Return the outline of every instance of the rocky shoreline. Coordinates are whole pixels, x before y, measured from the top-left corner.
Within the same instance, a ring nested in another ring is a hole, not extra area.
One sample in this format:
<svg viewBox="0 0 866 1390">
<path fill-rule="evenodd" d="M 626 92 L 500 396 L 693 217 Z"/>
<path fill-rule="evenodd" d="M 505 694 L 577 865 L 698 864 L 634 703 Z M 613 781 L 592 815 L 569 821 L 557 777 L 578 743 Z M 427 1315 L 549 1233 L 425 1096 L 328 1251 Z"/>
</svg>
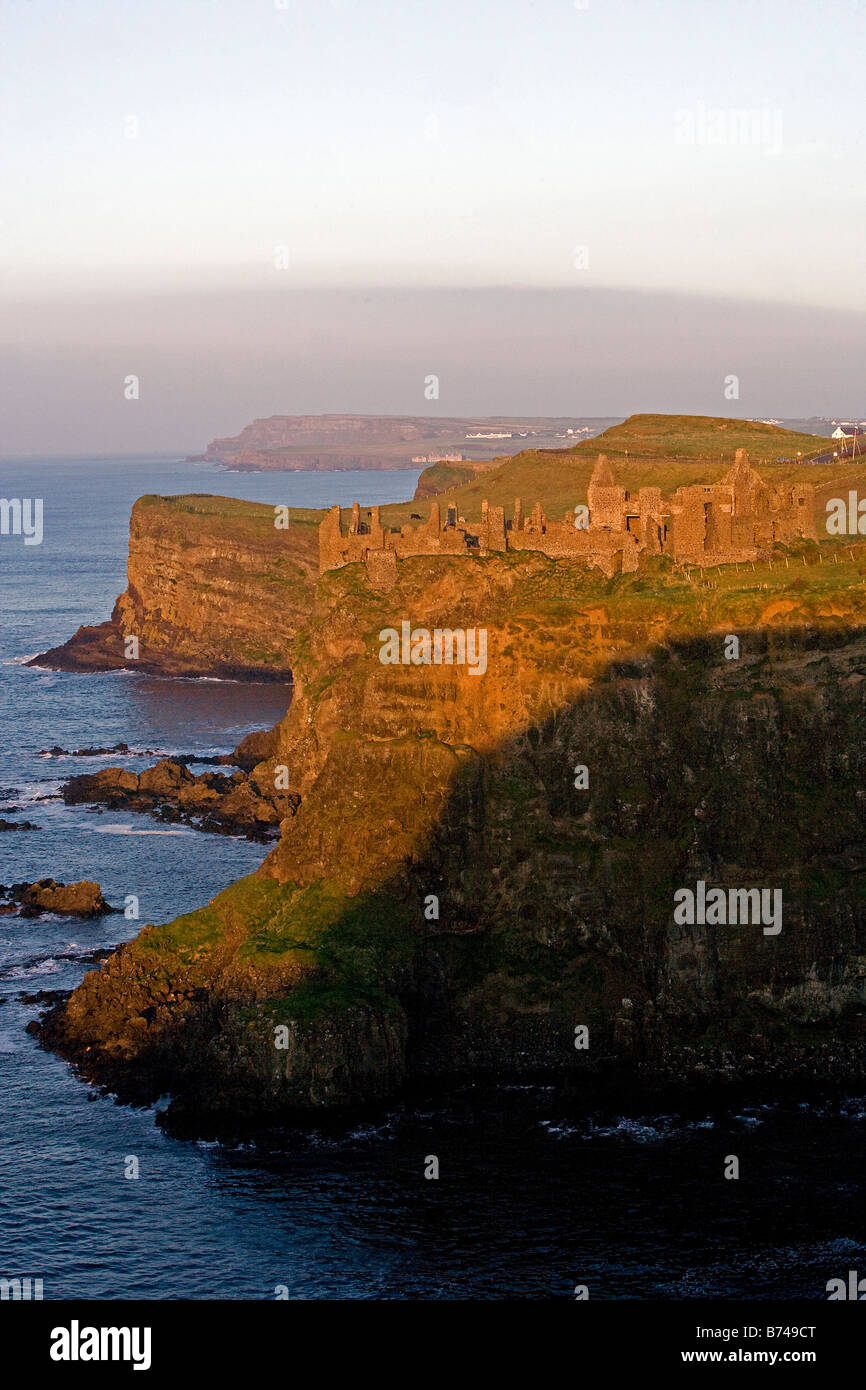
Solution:
<svg viewBox="0 0 866 1390">
<path fill-rule="evenodd" d="M 127 671 L 146 676 L 162 676 L 184 679 L 218 679 L 228 681 L 291 684 L 291 670 L 287 668 L 269 670 L 223 662 L 212 664 L 165 655 L 158 658 L 140 658 L 133 663 L 124 656 L 122 633 L 109 622 L 94 628 L 81 628 L 66 643 L 38 655 L 25 664 L 33 668 L 88 674 L 116 671 Z"/>
<path fill-rule="evenodd" d="M 273 744 L 272 731 L 257 731 L 246 738 L 233 753 L 205 759 L 193 754 L 161 758 L 154 766 L 139 773 L 118 766 L 73 776 L 63 783 L 59 792 L 66 805 L 85 804 L 148 814 L 163 823 L 187 825 L 205 833 L 241 835 L 254 840 L 267 841 L 276 838 L 281 822 L 295 814 L 301 801 L 298 793 L 279 789 L 275 775 L 265 759 Z M 232 773 L 206 772 L 196 775 L 189 771 L 189 763 L 209 763 L 235 766 Z M 80 756 L 93 756 L 89 749 Z M 51 756 L 64 750 L 52 749 Z"/>
<path fill-rule="evenodd" d="M 296 811 L 301 799 L 294 793 L 274 793 L 267 784 L 240 770 L 230 775 L 215 773 L 191 774 L 185 766 L 170 759 L 164 759 L 140 774 L 118 767 L 72 777 L 61 787 L 61 796 L 67 805 L 85 803 L 151 815 L 162 823 L 187 825 L 205 833 L 240 834 L 252 839 L 265 841 L 276 838 L 281 822 Z"/>
<path fill-rule="evenodd" d="M 34 657 L 25 664 L 32 668 L 90 674 L 113 671 L 129 671 L 141 675 L 193 679 L 217 679 L 242 682 L 291 683 L 291 670 L 286 667 L 268 669 L 226 661 L 206 662 L 167 651 L 147 654 L 131 661 L 125 653 L 124 633 L 114 619 L 95 626 L 81 626 L 68 641 Z"/>
<path fill-rule="evenodd" d="M 156 1028 L 172 1013 L 184 1016 L 184 1031 L 167 1047 L 139 1051 L 133 1060 L 124 1047 L 93 1045 L 68 1027 L 69 997 L 44 998 L 45 1012 L 28 1027 L 44 1047 L 64 1057 L 84 1079 L 128 1104 L 151 1105 L 166 1095 L 170 1100 L 157 1122 L 175 1137 L 233 1139 L 311 1123 L 336 1127 L 380 1113 L 383 1108 L 423 1103 L 443 1104 L 467 1090 L 476 1098 L 514 1087 L 523 1090 L 545 1088 L 552 1102 L 584 1115 L 595 1109 L 642 1112 L 691 1107 L 723 1108 L 745 1102 L 760 1103 L 848 1096 L 866 1087 L 866 1031 L 862 1020 L 849 1020 L 831 1040 L 785 1043 L 776 1034 L 771 1045 L 754 1036 L 745 1048 L 690 1046 L 646 1032 L 626 1047 L 609 1036 L 593 1058 L 566 1055 L 570 1037 L 544 1038 L 521 1031 L 518 1052 L 509 1048 L 510 1062 L 489 1049 L 486 1060 L 454 1066 L 454 1052 L 434 1053 L 423 1068 L 407 1071 L 392 1054 L 390 1069 L 369 1071 L 370 1056 L 354 1066 L 354 1084 L 328 1084 L 345 1067 L 349 1044 L 369 1048 L 366 1020 L 344 1018 L 339 1039 L 333 1031 L 294 1036 L 288 1061 L 309 1070 L 314 1089 L 306 1094 L 276 1068 L 262 1069 L 263 1051 L 258 1039 L 245 1038 L 235 1029 L 219 1036 L 228 1016 L 241 1004 L 249 1014 L 249 1001 L 172 983 L 159 990 L 142 1019 L 141 1030 Z M 118 1034 L 129 1027 L 130 1017 L 118 1018 Z M 230 1064 L 225 1050 L 229 1041 L 233 1051 Z"/>
</svg>

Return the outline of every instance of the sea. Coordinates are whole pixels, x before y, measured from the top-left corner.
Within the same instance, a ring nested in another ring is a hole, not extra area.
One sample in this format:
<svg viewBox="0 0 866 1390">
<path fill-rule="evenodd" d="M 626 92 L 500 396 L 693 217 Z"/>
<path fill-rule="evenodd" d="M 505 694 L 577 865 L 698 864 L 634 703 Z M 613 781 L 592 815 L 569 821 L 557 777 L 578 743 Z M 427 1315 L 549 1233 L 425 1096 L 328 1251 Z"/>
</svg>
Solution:
<svg viewBox="0 0 866 1390">
<path fill-rule="evenodd" d="M 63 805 L 56 792 L 63 777 L 117 763 L 140 769 L 164 755 L 214 756 L 283 716 L 291 695 L 286 686 L 144 676 L 131 673 L 75 674 L 28 668 L 28 658 L 67 639 L 79 625 L 104 621 L 124 586 L 130 506 L 141 493 L 206 492 L 305 507 L 404 500 L 412 495 L 418 472 L 247 474 L 167 457 L 0 460 L 0 497 L 44 499 L 43 544 L 0 536 L 0 818 L 32 821 L 39 830 L 0 833 L 0 882 L 94 879 L 112 905 L 138 897 L 140 920 L 0 917 L 0 1278 L 41 1278 L 45 1299 L 573 1300 L 580 1289 L 601 1300 L 826 1299 L 826 1282 L 866 1268 L 866 1097 L 858 1094 L 682 1105 L 583 1106 L 547 1085 L 467 1086 L 448 1096 L 415 1097 L 337 1126 L 318 1123 L 233 1143 L 177 1138 L 157 1123 L 166 1101 L 144 1109 L 122 1105 L 84 1081 L 24 1030 L 40 1013 L 39 993 L 72 989 L 107 949 L 135 934 L 144 922 L 163 923 L 202 904 L 260 863 L 267 847 L 119 812 Z M 126 755 L 57 756 L 47 750 L 109 747 L 121 741 L 133 750 Z"/>
</svg>

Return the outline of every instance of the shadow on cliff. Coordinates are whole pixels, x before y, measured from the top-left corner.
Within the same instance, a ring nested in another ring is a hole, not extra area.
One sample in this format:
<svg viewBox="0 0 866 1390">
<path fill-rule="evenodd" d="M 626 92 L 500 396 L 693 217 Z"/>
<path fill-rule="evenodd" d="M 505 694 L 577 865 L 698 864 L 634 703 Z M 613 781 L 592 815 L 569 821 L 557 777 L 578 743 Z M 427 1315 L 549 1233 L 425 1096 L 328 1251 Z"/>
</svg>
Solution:
<svg viewBox="0 0 866 1390">
<path fill-rule="evenodd" d="M 573 1064 L 575 1024 L 592 1024 L 597 1052 L 651 1060 L 676 1037 L 767 1052 L 767 1039 L 781 1029 L 825 1027 L 865 1013 L 862 981 L 865 799 L 863 795 L 866 634 L 832 628 L 778 629 L 740 633 L 741 657 L 728 662 L 720 635 L 682 642 L 611 664 L 584 697 L 459 769 L 428 843 L 379 890 L 353 906 L 354 931 L 342 917 L 318 948 L 327 987 L 370 976 L 368 958 L 377 920 L 393 920 L 398 905 L 417 943 L 410 970 L 389 972 L 387 940 L 379 942 L 372 982 L 396 993 L 408 1015 L 408 1072 L 472 1071 L 559 1067 Z M 673 923 L 674 891 L 699 881 L 725 886 L 782 888 L 784 929 L 771 939 L 758 923 L 682 928 Z"/>
<path fill-rule="evenodd" d="M 591 1086 L 726 1086 L 758 1078 L 774 1086 L 862 1078 L 866 1070 L 866 792 L 866 630 L 827 625 L 740 631 L 740 657 L 727 661 L 719 633 L 677 642 L 609 663 L 584 696 L 512 736 L 491 754 L 468 756 L 451 777 L 400 780 L 399 805 L 437 805 L 433 826 L 378 888 L 351 896 L 329 881 L 305 886 L 258 880 L 265 904 L 247 915 L 243 951 L 274 963 L 289 957 L 304 964 L 302 982 L 264 998 L 224 971 L 181 1011 L 167 1008 L 159 1032 L 109 1062 L 99 1031 L 99 1006 L 111 1019 L 110 969 L 93 978 L 76 1018 L 56 1010 L 43 1039 L 118 1090 L 132 1074 L 139 1094 L 173 1093 L 169 1123 L 201 1130 L 202 1117 L 277 1117 L 386 1099 L 414 1085 L 555 1080 L 579 1091 Z M 711 886 L 781 889 L 784 906 L 782 931 L 770 937 L 758 923 L 676 924 L 673 893 L 702 881 Z M 347 806 L 358 787 L 369 793 L 357 833 L 374 843 L 377 812 L 394 801 L 395 787 L 360 777 L 348 746 L 332 750 Z M 220 895 L 236 921 L 244 921 L 246 880 Z"/>
</svg>

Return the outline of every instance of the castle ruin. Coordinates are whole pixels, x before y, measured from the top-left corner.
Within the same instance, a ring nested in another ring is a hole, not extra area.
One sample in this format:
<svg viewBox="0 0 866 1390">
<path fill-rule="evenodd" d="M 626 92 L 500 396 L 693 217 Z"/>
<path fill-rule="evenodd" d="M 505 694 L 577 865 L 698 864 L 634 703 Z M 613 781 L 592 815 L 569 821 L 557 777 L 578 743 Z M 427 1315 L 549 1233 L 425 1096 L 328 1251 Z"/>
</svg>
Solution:
<svg viewBox="0 0 866 1390">
<path fill-rule="evenodd" d="M 433 501 L 428 521 L 396 529 L 383 526 L 378 505 L 370 508 L 363 520 L 358 502 L 353 504 L 348 533 L 343 533 L 341 507 L 333 506 L 319 526 L 320 573 L 362 560 L 377 587 L 389 587 L 396 579 L 396 560 L 412 556 L 486 554 L 495 551 L 536 550 L 552 558 L 569 558 L 601 569 L 607 575 L 636 571 L 640 553 L 667 555 L 677 562 L 705 566 L 765 558 L 771 545 L 804 537 L 817 539 L 813 485 L 801 483 L 779 487 L 768 486 L 751 466 L 744 450 L 737 450 L 733 467 L 718 484 L 682 486 L 666 501 L 658 487 L 642 487 L 635 495 L 616 483 L 608 459 L 600 454 L 589 484 L 586 508 L 565 513 L 561 520 L 549 520 L 539 502 L 525 515 L 521 500 L 516 498 L 512 519 L 506 520 L 504 508 L 482 501 L 481 523 L 466 523 L 453 503 L 447 503 L 444 521 L 439 501 Z"/>
</svg>

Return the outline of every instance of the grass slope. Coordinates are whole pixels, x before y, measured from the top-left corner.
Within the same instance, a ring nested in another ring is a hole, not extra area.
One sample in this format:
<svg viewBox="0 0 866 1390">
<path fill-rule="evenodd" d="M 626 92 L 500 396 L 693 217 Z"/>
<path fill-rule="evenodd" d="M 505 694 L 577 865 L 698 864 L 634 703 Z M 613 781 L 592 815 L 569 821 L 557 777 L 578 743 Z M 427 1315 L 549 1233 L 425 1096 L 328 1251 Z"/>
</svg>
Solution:
<svg viewBox="0 0 866 1390">
<path fill-rule="evenodd" d="M 658 485 L 666 495 L 679 486 L 719 480 L 732 464 L 736 450 L 743 447 L 768 480 L 813 476 L 815 470 L 802 463 L 777 463 L 776 459 L 806 458 L 831 446 L 827 439 L 756 422 L 701 416 L 636 415 L 569 450 L 545 451 L 530 450 L 500 462 L 500 466 L 451 488 L 450 469 L 435 477 L 437 465 L 425 472 L 421 479 L 448 487 L 439 502 L 456 501 L 461 514 L 474 521 L 479 517 L 481 499 L 512 509 L 515 496 L 521 496 L 525 508 L 539 500 L 549 515 L 556 517 L 585 499 L 588 481 L 599 452 L 604 452 L 611 459 L 617 480 L 632 491 L 641 486 Z M 417 504 L 384 509 L 391 525 L 404 525 Z"/>
</svg>

